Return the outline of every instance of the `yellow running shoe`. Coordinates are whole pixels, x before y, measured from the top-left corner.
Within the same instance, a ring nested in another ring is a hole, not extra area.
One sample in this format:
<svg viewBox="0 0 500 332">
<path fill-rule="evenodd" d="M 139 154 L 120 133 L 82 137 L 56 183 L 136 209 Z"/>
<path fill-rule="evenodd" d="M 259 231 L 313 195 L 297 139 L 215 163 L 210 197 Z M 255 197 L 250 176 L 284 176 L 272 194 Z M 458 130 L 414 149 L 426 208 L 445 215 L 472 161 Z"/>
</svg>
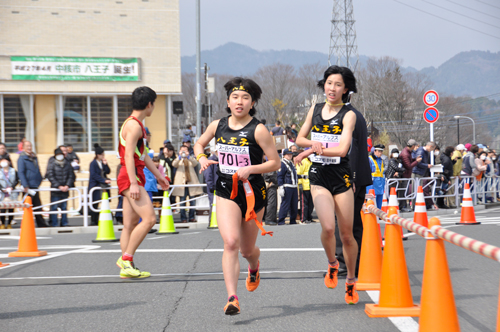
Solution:
<svg viewBox="0 0 500 332">
<path fill-rule="evenodd" d="M 250 266 L 248 270 L 248 275 L 246 281 L 246 286 L 247 290 L 251 292 L 255 291 L 258 287 L 260 282 L 260 274 L 258 270 L 254 276 L 252 273 L 251 275 L 250 270 Z M 258 268 L 259 270 L 260 265 L 260 261 L 258 264 Z"/>
<path fill-rule="evenodd" d="M 137 278 L 141 275 L 141 271 L 135 267 L 134 263 L 131 261 L 124 260 L 120 257 L 117 262 L 116 264 L 120 267 L 122 271 L 131 277 Z"/>
<path fill-rule="evenodd" d="M 228 301 L 228 302 L 224 308 L 224 313 L 227 315 L 235 315 L 240 313 L 240 309 L 239 302 L 234 296 L 231 296 Z"/>
<path fill-rule="evenodd" d="M 140 275 L 136 277 L 131 276 L 124 270 L 126 269 L 121 269 L 120 274 L 120 278 L 125 279 L 133 279 L 138 278 L 138 279 L 142 278 L 146 278 L 151 276 L 151 274 L 150 272 L 140 271 Z"/>
<path fill-rule="evenodd" d="M 336 287 L 338 283 L 338 279 L 337 277 L 339 265 L 338 260 L 336 266 L 332 266 L 329 264 L 327 272 L 325 276 L 324 281 L 326 287 L 332 289 Z"/>
<path fill-rule="evenodd" d="M 357 304 L 359 300 L 359 296 L 356 290 L 356 283 L 346 283 L 345 299 L 346 303 L 351 305 L 356 304 Z"/>
<path fill-rule="evenodd" d="M 116 263 L 116 264 L 120 269 L 124 269 L 122 256 L 120 256 Z"/>
</svg>

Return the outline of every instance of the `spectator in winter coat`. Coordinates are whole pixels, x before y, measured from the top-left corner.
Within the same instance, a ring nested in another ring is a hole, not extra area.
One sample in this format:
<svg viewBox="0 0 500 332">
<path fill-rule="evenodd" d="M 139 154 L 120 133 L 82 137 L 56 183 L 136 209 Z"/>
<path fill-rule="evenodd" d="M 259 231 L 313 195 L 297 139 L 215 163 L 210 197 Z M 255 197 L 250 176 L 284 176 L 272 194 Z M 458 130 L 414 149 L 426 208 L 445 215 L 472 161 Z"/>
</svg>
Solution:
<svg viewBox="0 0 500 332">
<path fill-rule="evenodd" d="M 39 168 L 38 159 L 32 149 L 32 145 L 30 141 L 25 140 L 23 146 L 23 151 L 20 155 L 18 161 L 18 175 L 25 192 L 27 192 L 32 198 L 32 204 L 34 208 L 42 205 L 40 199 L 38 191 L 34 191 L 34 189 L 38 189 L 43 179 Z M 36 214 L 35 216 L 37 227 L 47 227 L 49 226 L 40 214 Z"/>
<path fill-rule="evenodd" d="M 465 146 L 462 144 L 458 144 L 456 147 L 454 152 L 452 153 L 451 158 L 454 163 L 453 168 L 453 176 L 460 176 L 461 170 L 462 170 L 463 158 L 466 151 Z"/>
<path fill-rule="evenodd" d="M 199 182 L 195 167 L 199 165 L 198 161 L 192 156 L 190 156 L 187 146 L 182 146 L 179 151 L 179 157 L 174 160 L 172 164 L 177 169 L 174 180 L 174 185 L 199 184 Z M 190 199 L 203 194 L 203 191 L 201 187 L 178 187 L 173 189 L 172 194 L 174 196 L 180 196 L 181 201 L 185 201 L 189 195 Z M 189 209 L 189 222 L 196 222 L 194 209 Z M 180 209 L 181 218 L 181 222 L 188 222 L 186 215 L 185 209 Z M 190 206 L 194 206 L 197 200 L 189 201 Z"/>
<path fill-rule="evenodd" d="M 183 132 L 183 142 L 191 142 L 192 140 L 196 135 L 192 130 L 192 125 L 189 124 Z"/>
<path fill-rule="evenodd" d="M 55 202 L 69 198 L 69 189 L 74 187 L 75 176 L 73 168 L 69 160 L 64 155 L 61 149 L 57 148 L 54 152 L 54 156 L 51 157 L 48 162 L 46 174 L 46 178 L 51 182 L 51 188 L 57 189 L 60 191 L 51 191 L 51 211 L 55 212 L 59 207 L 63 211 L 61 219 L 61 227 L 68 226 L 68 220 L 67 213 L 63 212 L 67 210 L 67 201 L 53 204 Z M 50 214 L 51 227 L 55 227 L 59 226 L 59 223 L 57 214 Z"/>
<path fill-rule="evenodd" d="M 453 165 L 454 163 L 451 157 L 454 151 L 454 147 L 449 145 L 441 156 L 441 163 L 443 167 L 443 171 L 441 175 L 441 182 L 440 195 L 448 194 L 447 191 L 448 188 L 451 184 L 451 178 L 453 175 L 454 170 L 453 169 Z M 445 204 L 443 196 L 436 199 L 436 203 L 439 208 L 447 209 L 451 207 Z M 448 205 L 452 202 L 448 201 Z"/>
<path fill-rule="evenodd" d="M 407 145 L 401 152 L 399 156 L 405 170 L 405 171 L 401 177 L 407 179 L 411 178 L 412 173 L 412 169 L 422 160 L 422 156 L 417 159 L 412 157 L 412 153 L 416 150 L 417 144 L 413 138 L 407 141 Z M 405 190 L 405 195 L 413 193 L 413 186 L 409 185 L 408 179 L 401 183 L 401 188 L 407 188 L 407 193 Z M 411 212 L 412 210 L 408 208 L 408 204 L 407 200 L 402 200 L 399 202 L 400 206 L 400 210 L 403 212 Z"/>
<path fill-rule="evenodd" d="M 0 189 L 1 191 L 0 196 L 0 200 L 7 201 L 16 201 L 18 194 L 11 191 L 15 188 L 19 181 L 17 172 L 11 165 L 9 160 L 4 154 L 0 156 Z M 7 229 L 13 228 L 10 226 L 14 216 L 12 215 L 8 216 L 2 215 L 1 220 L 0 229 L 8 228 Z M 1 209 L 0 214 L 9 213 L 13 213 L 15 209 Z"/>
<path fill-rule="evenodd" d="M 77 154 L 74 152 L 73 147 L 71 144 L 67 144 L 66 146 L 67 152 L 65 157 L 69 160 L 72 167 L 75 171 L 81 170 L 80 169 L 80 160 Z"/>
<path fill-rule="evenodd" d="M 398 179 L 402 177 L 406 169 L 404 168 L 399 155 L 399 149 L 395 148 L 391 150 L 390 158 L 388 163 L 388 167 L 385 174 L 386 179 Z M 401 182 L 394 182 L 389 185 L 389 188 L 397 188 L 397 198 L 404 197 L 405 193 L 405 187 L 401 187 Z"/>
<path fill-rule="evenodd" d="M 89 193 L 92 188 L 97 187 L 101 187 L 106 188 L 110 186 L 111 181 L 106 176 L 110 173 L 110 169 L 105 158 L 104 150 L 97 143 L 94 145 L 95 155 L 94 160 L 90 163 L 89 170 L 89 183 L 88 187 Z M 91 219 L 91 225 L 98 225 L 99 211 L 95 212 L 90 209 Z M 102 190 L 95 190 L 92 195 L 92 199 L 94 202 L 102 199 Z M 93 206 L 97 211 L 99 202 L 98 203 L 94 203 Z"/>
<path fill-rule="evenodd" d="M 421 161 L 413 168 L 413 178 L 418 179 L 425 177 L 429 177 L 430 173 L 429 169 L 433 166 L 430 162 L 430 153 L 434 152 L 436 145 L 434 142 L 428 142 L 425 146 L 417 149 L 416 154 L 416 158 L 421 157 Z M 424 180 L 418 184 L 423 186 L 424 196 L 430 196 L 430 186 L 426 186 L 428 180 Z M 431 210 L 434 206 L 433 202 L 431 198 L 425 198 L 427 210 Z"/>
</svg>

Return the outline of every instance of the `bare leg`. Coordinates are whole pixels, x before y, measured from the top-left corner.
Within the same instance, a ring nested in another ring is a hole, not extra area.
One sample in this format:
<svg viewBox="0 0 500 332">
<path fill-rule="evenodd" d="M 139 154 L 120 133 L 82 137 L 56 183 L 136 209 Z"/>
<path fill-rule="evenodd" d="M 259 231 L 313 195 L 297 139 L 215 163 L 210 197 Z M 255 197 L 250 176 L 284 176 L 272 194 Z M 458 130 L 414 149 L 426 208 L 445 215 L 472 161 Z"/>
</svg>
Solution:
<svg viewBox="0 0 500 332">
<path fill-rule="evenodd" d="M 228 296 L 236 295 L 238 279 L 240 272 L 239 256 L 240 241 L 240 237 L 243 219 L 241 215 L 241 211 L 238 205 L 233 201 L 216 196 L 217 211 L 216 211 L 219 230 L 224 243 L 224 250 L 222 258 L 222 268 Z"/>
<path fill-rule="evenodd" d="M 253 219 L 242 224 L 240 232 L 240 250 L 243 256 L 249 263 L 250 269 L 254 270 L 258 268 L 258 262 L 260 255 L 260 249 L 255 245 L 259 231 L 259 230 Z M 259 220 L 262 220 L 263 215 L 265 209 L 261 209 L 257 214 Z"/>
<path fill-rule="evenodd" d="M 120 236 L 120 244 L 122 255 L 126 252 L 130 237 L 132 232 L 138 224 L 140 217 L 132 208 L 129 202 L 127 197 L 124 196 L 122 206 L 123 204 L 123 218 L 122 220 L 123 224 L 123 228 L 122 232 Z"/>
<path fill-rule="evenodd" d="M 128 195 L 129 189 L 123 191 L 124 199 L 123 205 L 124 205 L 123 221 L 124 227 L 124 231 L 127 229 L 125 238 L 121 235 L 121 244 L 122 252 L 126 252 L 131 255 L 134 255 L 137 249 L 150 230 L 156 223 L 156 216 L 154 212 L 153 206 L 148 194 L 143 187 L 139 187 L 141 192 L 139 200 L 131 199 Z M 142 218 L 142 222 L 138 225 L 138 217 Z M 126 213 L 130 211 L 134 213 Z"/>
<path fill-rule="evenodd" d="M 315 185 L 311 185 L 311 193 L 313 198 L 313 202 L 322 227 L 321 237 L 321 241 L 328 259 L 331 262 L 335 261 L 335 250 L 336 246 L 335 231 L 335 204 L 331 192 L 325 188 Z"/>
<path fill-rule="evenodd" d="M 341 208 L 337 208 L 335 212 L 337 217 L 338 225 L 341 238 L 343 245 L 343 250 L 347 271 L 347 278 L 353 279 L 355 276 L 356 263 L 358 251 L 358 245 L 353 235 L 354 202 L 353 192 L 351 189 L 341 194 L 335 195 L 333 198 L 337 207 L 343 207 Z"/>
</svg>

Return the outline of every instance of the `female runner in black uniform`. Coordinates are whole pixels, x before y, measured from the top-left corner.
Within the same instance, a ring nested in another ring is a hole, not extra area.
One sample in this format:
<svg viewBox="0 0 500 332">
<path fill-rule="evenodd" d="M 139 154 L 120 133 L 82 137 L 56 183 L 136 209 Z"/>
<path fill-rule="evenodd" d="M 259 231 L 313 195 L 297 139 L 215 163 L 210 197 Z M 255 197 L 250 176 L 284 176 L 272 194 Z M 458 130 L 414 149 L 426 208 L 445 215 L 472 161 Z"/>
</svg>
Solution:
<svg viewBox="0 0 500 332">
<path fill-rule="evenodd" d="M 325 276 L 325 285 L 329 288 L 335 288 L 337 284 L 338 262 L 335 255 L 335 214 L 337 217 L 338 225 L 343 245 L 343 250 L 348 271 L 347 275 L 345 300 L 349 304 L 356 304 L 359 299 L 355 285 L 355 267 L 358 250 L 358 246 L 353 236 L 353 221 L 354 199 L 352 187 L 352 178 L 348 155 L 351 145 L 352 135 L 356 121 L 356 116 L 351 105 L 347 103 L 350 93 L 357 92 L 355 79 L 353 73 L 346 67 L 331 66 L 325 71 L 323 79 L 318 82 L 318 86 L 324 90 L 326 97 L 325 102 L 312 106 L 295 142 L 300 146 L 310 148 L 295 158 L 299 164 L 302 159 L 309 156 L 313 163 L 309 171 L 309 176 L 313 201 L 322 227 L 321 240 L 329 262 L 328 270 Z M 311 140 L 306 138 L 311 132 Z"/>
<path fill-rule="evenodd" d="M 253 190 L 255 201 L 255 210 L 258 220 L 262 221 L 266 199 L 265 183 L 261 174 L 276 171 L 280 166 L 280 160 L 274 142 L 266 127 L 253 117 L 256 111 L 254 107 L 262 92 L 259 86 L 252 80 L 236 77 L 223 85 L 227 92 L 227 110 L 230 115 L 210 124 L 194 146 L 194 151 L 201 166 L 200 172 L 204 171 L 208 166 L 217 162 L 207 159 L 203 152 L 206 145 L 215 137 L 219 160 L 218 180 L 216 186 L 217 221 L 220 232 L 224 242 L 224 250 L 222 260 L 222 266 L 228 297 L 228 302 L 224 308 L 225 314 L 231 315 L 238 314 L 240 310 L 238 298 L 236 294 L 238 278 L 240 273 L 238 250 L 249 263 L 249 271 L 246 283 L 247 290 L 253 291 L 258 287 L 260 279 L 259 270 L 260 249 L 255 245 L 259 229 L 253 221 L 245 222 L 245 215 L 247 211 L 247 199 L 242 181 L 248 180 Z M 230 200 L 233 183 L 233 176 L 236 172 L 238 179 L 238 194 L 235 199 Z M 269 160 L 262 163 L 264 152 Z"/>
</svg>

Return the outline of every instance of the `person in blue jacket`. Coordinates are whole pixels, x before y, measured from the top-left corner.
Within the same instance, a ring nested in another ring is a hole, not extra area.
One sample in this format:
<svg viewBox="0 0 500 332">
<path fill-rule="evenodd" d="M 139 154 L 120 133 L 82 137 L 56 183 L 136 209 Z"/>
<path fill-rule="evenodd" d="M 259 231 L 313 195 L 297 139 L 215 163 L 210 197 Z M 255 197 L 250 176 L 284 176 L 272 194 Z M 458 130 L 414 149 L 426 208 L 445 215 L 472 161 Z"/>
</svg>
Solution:
<svg viewBox="0 0 500 332">
<path fill-rule="evenodd" d="M 110 173 L 110 169 L 105 158 L 104 149 L 97 144 L 94 144 L 95 156 L 94 160 L 90 163 L 89 170 L 89 183 L 88 188 L 89 192 L 93 187 L 99 187 L 106 188 L 110 186 L 111 180 L 107 179 L 106 175 Z M 91 218 L 91 225 L 98 225 L 99 213 L 94 211 L 90 210 Z M 102 196 L 102 190 L 95 190 L 92 195 L 92 200 L 93 202 L 101 200 Z M 97 210 L 99 204 L 94 202 L 93 207 Z"/>
<path fill-rule="evenodd" d="M 378 208 L 381 209 L 383 200 L 383 196 L 385 188 L 384 166 L 382 158 L 382 153 L 386 146 L 379 144 L 374 146 L 374 150 L 369 156 L 370 167 L 371 167 L 373 185 L 366 187 L 366 193 L 368 193 L 370 189 L 374 189 L 376 197 L 376 203 Z"/>
<path fill-rule="evenodd" d="M 34 191 L 33 189 L 38 189 L 41 183 L 43 178 L 40 171 L 38 159 L 36 155 L 33 151 L 31 142 L 27 140 L 23 142 L 23 151 L 20 155 L 18 161 L 18 175 L 25 192 L 27 192 L 32 198 L 32 202 L 33 208 L 40 206 L 41 202 L 38 191 Z M 48 224 L 40 214 L 36 214 L 35 217 L 37 227 L 48 227 Z M 34 211 L 40 211 L 39 209 Z"/>
<path fill-rule="evenodd" d="M 292 160 L 293 158 L 293 153 L 288 149 L 283 149 L 283 158 L 281 162 L 281 167 L 278 173 L 278 193 L 282 198 L 279 213 L 278 225 L 285 225 L 285 219 L 289 211 L 290 213 L 290 224 L 296 224 L 296 220 L 298 209 L 298 178 L 296 170 Z"/>
</svg>

